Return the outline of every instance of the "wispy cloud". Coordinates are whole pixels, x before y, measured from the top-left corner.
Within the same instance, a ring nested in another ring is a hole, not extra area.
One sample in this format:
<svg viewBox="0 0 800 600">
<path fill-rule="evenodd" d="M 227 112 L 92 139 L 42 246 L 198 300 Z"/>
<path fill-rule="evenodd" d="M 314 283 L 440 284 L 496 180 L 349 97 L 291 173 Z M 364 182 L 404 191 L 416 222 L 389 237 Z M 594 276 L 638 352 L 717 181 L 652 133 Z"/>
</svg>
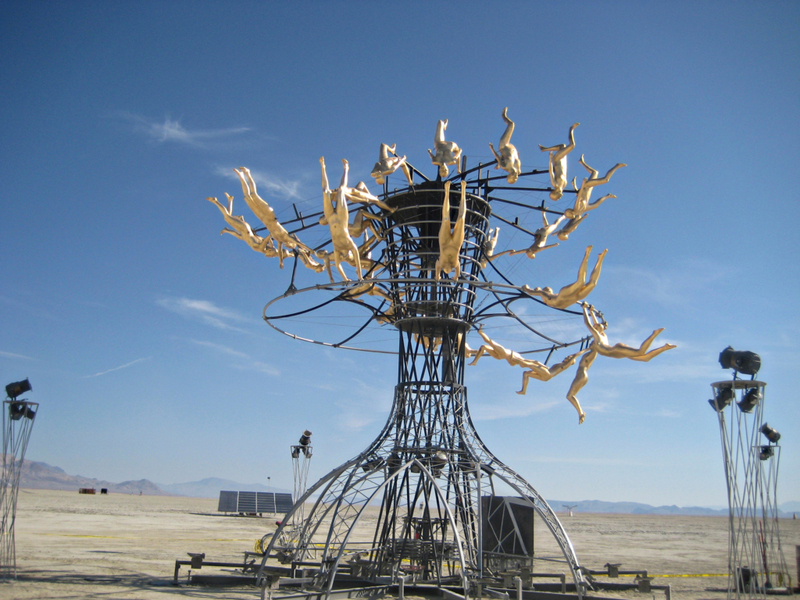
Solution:
<svg viewBox="0 0 800 600">
<path fill-rule="evenodd" d="M 302 200 L 299 191 L 305 182 L 298 180 L 291 180 L 280 178 L 272 174 L 263 171 L 255 170 L 249 170 L 258 187 L 259 194 L 263 196 L 270 196 L 290 200 Z M 239 178 L 234 172 L 232 167 L 216 166 L 215 173 L 239 183 Z"/>
<path fill-rule="evenodd" d="M 202 340 L 190 339 L 191 342 L 197 345 L 208 348 L 221 353 L 241 359 L 241 362 L 231 365 L 232 368 L 242 370 L 250 370 L 259 372 L 274 376 L 280 376 L 280 371 L 275 367 L 267 363 L 261 361 L 255 360 L 248 354 L 224 345 Z"/>
<path fill-rule="evenodd" d="M 238 331 L 244 333 L 250 333 L 244 329 L 234 326 L 231 322 L 247 322 L 251 320 L 234 311 L 216 306 L 212 301 L 184 298 L 167 297 L 156 300 L 158 305 L 185 318 L 196 320 L 219 329 Z"/>
<path fill-rule="evenodd" d="M 101 376 L 112 372 L 121 370 L 129 367 L 141 362 L 152 359 L 152 356 L 138 359 L 125 364 L 91 375 L 84 376 L 84 378 L 92 378 Z"/>
<path fill-rule="evenodd" d="M 33 358 L 23 355 L 12 353 L 10 352 L 0 351 L 0 356 L 6 357 L 7 358 L 27 360 L 34 360 Z"/>
<path fill-rule="evenodd" d="M 241 358 L 250 358 L 247 354 L 223 345 L 211 342 L 199 340 L 191 339 L 190 341 L 195 344 L 216 350 L 223 353 L 233 356 Z"/>
<path fill-rule="evenodd" d="M 236 127 L 217 129 L 187 129 L 178 120 L 174 120 L 167 116 L 161 121 L 156 121 L 143 116 L 125 111 L 118 111 L 115 116 L 132 124 L 135 131 L 147 137 L 157 143 L 173 143 L 196 147 L 207 147 L 211 142 L 220 141 L 226 141 L 252 130 L 247 127 Z"/>
</svg>

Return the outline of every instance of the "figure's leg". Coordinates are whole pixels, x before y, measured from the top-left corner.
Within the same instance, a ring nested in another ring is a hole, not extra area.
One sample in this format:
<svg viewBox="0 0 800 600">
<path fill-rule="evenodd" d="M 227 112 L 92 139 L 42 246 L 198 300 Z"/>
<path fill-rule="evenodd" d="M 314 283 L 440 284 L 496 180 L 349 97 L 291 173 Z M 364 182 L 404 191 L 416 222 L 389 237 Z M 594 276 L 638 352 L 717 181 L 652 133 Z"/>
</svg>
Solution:
<svg viewBox="0 0 800 600">
<path fill-rule="evenodd" d="M 619 163 L 611 168 L 603 178 L 597 179 L 598 183 L 594 185 L 596 185 L 601 183 L 604 184 L 608 183 L 610 179 L 614 172 L 620 168 L 627 166 L 627 165 L 623 163 Z M 595 178 L 597 173 L 595 172 Z"/>
<path fill-rule="evenodd" d="M 593 246 L 589 245 L 586 250 L 585 254 L 578 271 L 578 277 L 575 283 L 581 286 L 585 285 L 588 265 L 588 262 Z"/>
<path fill-rule="evenodd" d="M 408 181 L 409 185 L 413 185 L 413 179 L 409 168 L 407 164 L 406 163 L 406 157 L 403 157 L 401 164 L 400 162 L 400 167 L 401 167 Z"/>
<path fill-rule="evenodd" d="M 500 139 L 499 148 L 503 148 L 509 144 L 512 135 L 514 131 L 515 125 L 511 119 L 507 117 L 507 108 L 504 108 L 502 115 L 503 120 L 505 121 L 507 125 L 506 129 Z"/>
<path fill-rule="evenodd" d="M 343 173 L 339 187 L 343 189 L 347 187 L 348 179 L 349 168 L 349 164 L 346 159 L 342 159 L 343 167 Z"/>
<path fill-rule="evenodd" d="M 446 181 L 444 185 L 444 196 L 442 212 L 442 220 L 439 233 L 440 245 L 443 237 L 444 236 L 450 237 L 451 233 L 450 210 L 449 196 L 451 183 L 450 181 Z"/>
<path fill-rule="evenodd" d="M 660 333 L 664 331 L 664 328 L 659 328 L 652 333 L 642 344 L 639 349 L 639 352 L 643 355 L 648 351 L 650 346 L 655 339 Z"/>
<path fill-rule="evenodd" d="M 580 164 L 584 166 L 584 168 L 588 171 L 590 175 L 589 180 L 593 180 L 597 178 L 598 172 L 594 169 L 586 164 L 584 159 L 584 155 L 581 155 L 581 157 L 579 160 Z M 574 186 L 574 181 L 573 184 Z"/>
<path fill-rule="evenodd" d="M 575 146 L 574 134 L 574 130 L 580 123 L 576 123 L 571 126 L 569 133 L 569 143 L 565 145 L 561 145 L 554 155 L 553 159 L 554 161 L 558 160 L 559 161 L 565 158 L 570 152 L 574 150 Z"/>
<path fill-rule="evenodd" d="M 476 354 L 474 359 L 470 364 L 469 362 L 469 366 L 471 366 L 476 365 L 481 356 L 482 356 L 487 353 L 487 352 L 490 348 L 484 345 L 482 345 L 476 352 Z"/>
<path fill-rule="evenodd" d="M 616 196 L 612 194 L 608 194 L 590 203 L 585 207 L 584 213 L 594 209 L 601 204 L 606 200 L 612 198 L 616 198 Z"/>
<path fill-rule="evenodd" d="M 641 361 L 642 362 L 646 362 L 650 360 L 661 353 L 666 351 L 677 347 L 676 345 L 670 344 L 666 344 L 663 346 L 653 350 L 642 356 L 634 357 L 633 360 Z"/>
<path fill-rule="evenodd" d="M 598 282 L 601 271 L 603 261 L 608 250 L 604 249 L 598 256 L 597 261 L 590 276 L 587 286 L 588 287 L 594 288 Z"/>
<path fill-rule="evenodd" d="M 329 183 L 326 171 L 326 167 L 324 157 L 319 158 L 320 165 L 321 163 L 322 185 L 323 193 L 326 195 L 331 191 L 329 187 Z"/>
<path fill-rule="evenodd" d="M 521 390 L 517 392 L 517 394 L 524 395 L 526 394 L 527 387 L 531 372 L 526 370 L 523 374 L 522 388 Z"/>
</svg>

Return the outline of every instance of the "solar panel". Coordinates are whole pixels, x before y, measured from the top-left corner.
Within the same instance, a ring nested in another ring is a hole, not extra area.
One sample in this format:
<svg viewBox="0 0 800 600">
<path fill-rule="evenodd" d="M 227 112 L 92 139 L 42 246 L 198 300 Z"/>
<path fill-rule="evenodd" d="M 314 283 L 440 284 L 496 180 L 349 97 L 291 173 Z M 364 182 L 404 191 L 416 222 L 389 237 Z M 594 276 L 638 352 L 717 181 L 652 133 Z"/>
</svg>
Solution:
<svg viewBox="0 0 800 600">
<path fill-rule="evenodd" d="M 277 513 L 284 514 L 290 511 L 294 504 L 291 493 L 275 493 L 276 511 Z"/>
<path fill-rule="evenodd" d="M 256 492 L 252 492 L 240 491 L 238 497 L 238 513 L 246 513 L 250 514 L 257 513 L 256 500 Z"/>
<path fill-rule="evenodd" d="M 223 512 L 237 512 L 238 498 L 238 491 L 220 491 L 218 511 Z"/>
<path fill-rule="evenodd" d="M 257 492 L 256 501 L 258 513 L 275 513 L 275 494 L 270 492 Z"/>
</svg>

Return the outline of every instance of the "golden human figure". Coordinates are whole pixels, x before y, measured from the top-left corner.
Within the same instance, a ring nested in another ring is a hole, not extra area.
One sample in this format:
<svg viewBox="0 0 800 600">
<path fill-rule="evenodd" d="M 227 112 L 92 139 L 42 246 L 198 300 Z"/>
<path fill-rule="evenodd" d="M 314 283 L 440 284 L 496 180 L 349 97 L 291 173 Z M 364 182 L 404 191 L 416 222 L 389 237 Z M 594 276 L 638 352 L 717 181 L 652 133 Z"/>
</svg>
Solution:
<svg viewBox="0 0 800 600">
<path fill-rule="evenodd" d="M 562 228 L 562 229 L 556 232 L 556 236 L 562 241 L 566 241 L 571 233 L 572 233 L 576 230 L 578 225 L 585 219 L 587 215 L 585 213 L 579 216 L 568 220 Z"/>
<path fill-rule="evenodd" d="M 507 181 L 511 184 L 515 183 L 518 179 L 521 172 L 521 165 L 517 149 L 510 142 L 515 126 L 514 122 L 507 116 L 507 107 L 503 109 L 502 117 L 507 126 L 500 140 L 498 147 L 499 153 L 495 151 L 494 147 L 490 141 L 489 145 L 491 150 L 497 161 L 496 169 L 502 169 L 508 172 Z"/>
<path fill-rule="evenodd" d="M 598 256 L 595 266 L 587 283 L 586 279 L 589 257 L 593 247 L 588 246 L 578 272 L 578 276 L 576 281 L 560 289 L 558 293 L 554 293 L 551 287 L 541 288 L 537 287 L 532 289 L 527 285 L 523 285 L 523 291 L 532 296 L 539 296 L 546 305 L 555 308 L 563 309 L 587 297 L 597 284 L 607 249 L 602 251 Z"/>
<path fill-rule="evenodd" d="M 320 158 L 322 178 L 324 216 L 320 220 L 320 224 L 329 226 L 333 248 L 332 256 L 337 269 L 344 280 L 348 280 L 341 263 L 344 261 L 354 265 L 358 275 L 358 279 L 362 279 L 362 269 L 359 250 L 349 232 L 349 214 L 346 196 L 349 162 L 343 158 L 343 173 L 340 186 L 335 190 L 330 190 L 326 170 L 324 157 Z"/>
<path fill-rule="evenodd" d="M 529 248 L 521 250 L 508 250 L 498 254 L 495 258 L 505 254 L 514 255 L 525 253 L 527 257 L 533 259 L 536 255 L 540 251 L 558 246 L 558 243 L 547 245 L 548 236 L 552 234 L 566 217 L 562 215 L 552 224 L 548 223 L 546 212 L 542 212 L 543 226 L 534 232 L 534 240 L 532 244 Z"/>
<path fill-rule="evenodd" d="M 570 219 L 574 219 L 595 208 L 608 198 L 616 198 L 616 196 L 609 194 L 591 203 L 589 201 L 593 188 L 602 184 L 608 183 L 611 177 L 616 170 L 627 165 L 623 163 L 619 163 L 610 169 L 603 178 L 597 178 L 598 172 L 586 164 L 582 155 L 579 162 L 586 168 L 590 175 L 588 178 L 584 178 L 579 189 L 576 188 L 574 178 L 572 186 L 576 189 L 577 193 L 573 208 L 565 210 L 565 216 Z"/>
<path fill-rule="evenodd" d="M 548 381 L 574 364 L 578 356 L 585 353 L 587 349 L 582 350 L 568 356 L 561 362 L 549 367 L 538 361 L 531 359 L 527 359 L 518 353 L 504 347 L 490 338 L 479 327 L 478 332 L 485 342 L 476 351 L 466 346 L 466 357 L 476 356 L 469 366 L 475 365 L 482 355 L 488 355 L 499 360 L 506 360 L 510 365 L 524 368 L 522 388 L 517 394 L 526 394 L 528 382 L 531 378 L 543 381 Z M 579 404 L 572 403 L 578 411 L 581 423 L 585 417 Z"/>
<path fill-rule="evenodd" d="M 575 147 L 574 134 L 574 130 L 580 123 L 575 123 L 569 129 L 569 144 L 559 144 L 550 147 L 546 147 L 539 145 L 541 151 L 545 152 L 549 152 L 549 172 L 553 189 L 550 193 L 551 200 L 557 201 L 562 197 L 563 191 L 567 184 L 567 156 Z"/>
<path fill-rule="evenodd" d="M 245 201 L 256 216 L 265 226 L 269 232 L 268 239 L 274 240 L 277 244 L 277 249 L 281 268 L 283 268 L 283 248 L 297 249 L 299 253 L 309 253 L 310 249 L 300 242 L 296 236 L 290 233 L 279 223 L 272 208 L 258 195 L 256 185 L 249 170 L 245 166 L 233 170 L 240 179 Z"/>
<path fill-rule="evenodd" d="M 587 352 L 587 348 L 576 353 L 570 355 L 560 362 L 549 367 L 535 360 L 529 360 L 530 365 L 525 365 L 527 370 L 523 373 L 523 382 L 522 389 L 517 393 L 522 395 L 526 394 L 528 382 L 530 378 L 542 381 L 548 381 L 565 370 L 573 365 L 578 357 Z M 579 414 L 582 412 L 577 406 Z"/>
<path fill-rule="evenodd" d="M 256 251 L 267 254 L 268 249 L 272 251 L 274 256 L 279 256 L 270 242 L 269 238 L 265 239 L 255 234 L 250 226 L 241 215 L 232 215 L 233 197 L 226 193 L 228 204 L 227 208 L 220 203 L 215 197 L 210 197 L 206 199 L 215 204 L 222 214 L 226 222 L 230 225 L 232 229 L 225 228 L 220 232 L 230 234 L 237 238 L 246 242 L 250 247 Z M 290 256 L 291 252 L 286 254 Z"/>
<path fill-rule="evenodd" d="M 567 398 L 579 411 L 581 424 L 585 418 L 576 394 L 588 383 L 588 371 L 594 360 L 598 354 L 614 358 L 627 358 L 638 361 L 646 362 L 663 352 L 676 347 L 675 345 L 667 344 L 649 352 L 649 347 L 657 336 L 662 332 L 663 328 L 655 330 L 642 344 L 639 349 L 619 343 L 611 346 L 605 333 L 607 322 L 597 320 L 597 313 L 591 305 L 584 303 L 582 307 L 585 324 L 593 336 L 593 340 L 589 345 L 587 353 L 581 358 L 575 376 L 567 394 Z"/>
<path fill-rule="evenodd" d="M 380 145 L 379 160 L 374 166 L 370 175 L 375 179 L 377 184 L 383 185 L 387 176 L 393 174 L 398 168 L 402 169 L 408 181 L 409 185 L 413 185 L 413 180 L 408 166 L 406 163 L 406 156 L 399 157 L 395 154 L 396 144 L 390 146 L 384 143 Z"/>
<path fill-rule="evenodd" d="M 460 250 L 464 240 L 465 234 L 466 200 L 466 181 L 461 181 L 461 195 L 457 219 L 451 229 L 450 212 L 450 181 L 446 181 L 444 185 L 444 198 L 442 212 L 442 220 L 439 233 L 439 256 L 435 264 L 434 278 L 438 281 L 442 271 L 448 276 L 453 269 L 455 273 L 453 279 L 457 280 L 461 275 L 460 256 Z"/>
<path fill-rule="evenodd" d="M 592 347 L 599 355 L 615 358 L 627 358 L 638 361 L 647 362 L 656 356 L 677 346 L 672 344 L 666 344 L 653 350 L 649 349 L 654 340 L 664 329 L 662 328 L 653 331 L 651 335 L 637 348 L 620 343 L 611 346 L 606 335 L 607 323 L 603 320 L 598 320 L 596 312 L 592 306 L 584 303 L 583 307 L 584 321 L 593 337 Z"/>
<path fill-rule="evenodd" d="M 566 397 L 569 402 L 575 407 L 579 414 L 579 424 L 583 423 L 586 416 L 577 397 L 577 393 L 585 386 L 588 381 L 588 371 L 597 355 L 597 351 L 590 345 L 587 353 L 583 355 L 578 365 L 575 376 L 571 384 Z"/>
<path fill-rule="evenodd" d="M 482 251 L 481 257 L 479 263 L 482 269 L 485 269 L 489 261 L 493 260 L 494 256 L 494 251 L 498 243 L 500 227 L 497 227 L 489 230 L 486 235 L 481 247 Z"/>
<path fill-rule="evenodd" d="M 487 355 L 499 360 L 506 360 L 510 365 L 526 367 L 529 360 L 525 358 L 517 352 L 508 349 L 491 339 L 483 331 L 482 327 L 478 327 L 478 334 L 481 336 L 485 343 L 474 351 L 475 358 L 468 366 L 476 365 L 479 360 L 482 356 Z"/>
<path fill-rule="evenodd" d="M 449 173 L 447 165 L 455 164 L 459 173 L 461 173 L 460 159 L 462 151 L 455 142 L 447 142 L 444 138 L 444 132 L 447 128 L 448 120 L 438 121 L 434 144 L 435 153 L 428 149 L 429 154 L 433 164 L 439 166 L 439 174 L 441 178 L 447 177 Z"/>
</svg>

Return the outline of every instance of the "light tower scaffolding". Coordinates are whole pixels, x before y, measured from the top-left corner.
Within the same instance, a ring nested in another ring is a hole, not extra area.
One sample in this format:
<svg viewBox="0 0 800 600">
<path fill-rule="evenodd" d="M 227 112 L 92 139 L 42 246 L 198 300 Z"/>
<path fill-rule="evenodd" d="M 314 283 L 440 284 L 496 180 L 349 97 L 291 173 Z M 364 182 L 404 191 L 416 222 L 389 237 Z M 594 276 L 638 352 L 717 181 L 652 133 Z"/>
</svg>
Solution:
<svg viewBox="0 0 800 600">
<path fill-rule="evenodd" d="M 781 549 L 776 495 L 780 457 L 779 433 L 763 422 L 766 382 L 737 379 L 735 372 L 733 380 L 711 383 L 715 396 L 709 402 L 718 414 L 729 506 L 728 598 L 745 599 L 766 598 L 767 593 L 774 593 L 780 588 L 791 588 L 790 575 Z"/>
<path fill-rule="evenodd" d="M 38 403 L 21 400 L 17 400 L 17 396 L 31 389 L 27 379 L 20 382 L 10 384 L 6 387 L 8 398 L 4 403 L 3 418 L 3 435 L 2 478 L 0 482 L 0 565 L 0 579 L 16 578 L 15 529 L 16 509 L 21 471 L 25 454 L 38 408 Z"/>
</svg>

